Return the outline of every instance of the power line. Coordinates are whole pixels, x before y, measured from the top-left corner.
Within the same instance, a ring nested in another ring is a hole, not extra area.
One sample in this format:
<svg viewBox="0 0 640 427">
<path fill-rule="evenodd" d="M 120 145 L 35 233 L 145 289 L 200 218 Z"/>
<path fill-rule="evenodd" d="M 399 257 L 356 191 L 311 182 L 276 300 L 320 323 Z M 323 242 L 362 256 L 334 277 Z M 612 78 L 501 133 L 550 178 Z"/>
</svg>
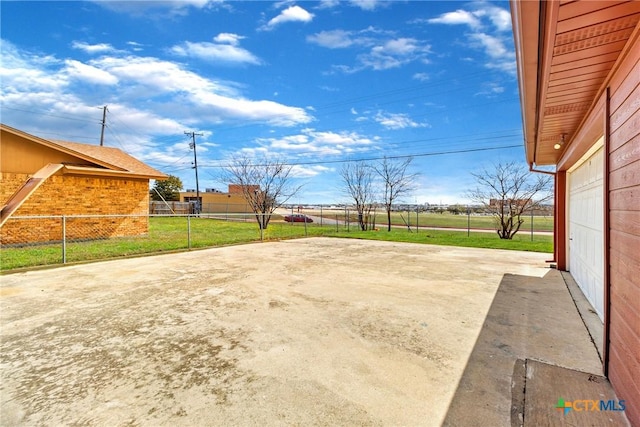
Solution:
<svg viewBox="0 0 640 427">
<path fill-rule="evenodd" d="M 107 107 L 106 104 L 103 108 L 103 115 L 101 123 L 101 131 L 100 142 L 100 146 L 103 146 L 104 138 L 104 132 L 106 124 L 106 119 Z"/>
<path fill-rule="evenodd" d="M 200 213 L 200 195 L 199 188 L 198 169 L 197 158 L 196 141 L 195 137 L 196 135 L 200 136 L 204 135 L 202 133 L 190 132 L 185 131 L 184 133 L 191 136 L 193 142 L 189 145 L 194 151 L 194 164 L 196 183 L 196 213 Z"/>
<path fill-rule="evenodd" d="M 64 119 L 89 123 L 96 123 L 96 120 L 92 119 L 82 119 L 75 117 L 67 116 L 56 114 L 51 114 L 47 112 L 41 112 L 33 110 L 21 109 L 19 108 L 9 107 L 3 104 L 2 109 L 6 109 L 10 110 L 30 113 L 39 115 L 52 117 Z"/>
<path fill-rule="evenodd" d="M 465 153 L 498 150 L 516 148 L 522 148 L 521 144 L 516 145 L 512 145 L 478 148 L 470 149 L 452 150 L 435 152 L 411 154 L 405 155 L 386 156 L 354 159 L 331 160 L 321 161 L 297 162 L 285 162 L 282 164 L 289 166 L 311 165 L 326 164 L 335 164 L 340 163 L 359 162 L 374 161 L 386 159 L 394 159 L 424 157 L 454 154 L 461 154 Z M 228 165 L 207 165 L 206 168 L 224 168 L 229 167 Z M 258 167 L 267 166 L 266 164 L 253 164 L 249 166 L 254 166 Z"/>
</svg>

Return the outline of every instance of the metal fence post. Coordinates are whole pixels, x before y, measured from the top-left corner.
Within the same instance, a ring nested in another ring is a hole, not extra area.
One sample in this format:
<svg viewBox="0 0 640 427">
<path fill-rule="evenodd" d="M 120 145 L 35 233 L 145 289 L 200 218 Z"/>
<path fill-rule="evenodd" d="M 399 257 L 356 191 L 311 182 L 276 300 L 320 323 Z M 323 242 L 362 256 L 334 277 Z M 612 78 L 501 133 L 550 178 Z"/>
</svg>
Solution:
<svg viewBox="0 0 640 427">
<path fill-rule="evenodd" d="M 188 249 L 191 249 L 191 226 L 190 221 L 191 215 L 187 215 L 187 235 L 188 245 Z"/>
<path fill-rule="evenodd" d="M 260 219 L 259 227 L 260 231 L 260 239 L 262 243 L 264 240 L 264 224 L 265 218 L 263 213 L 262 216 Z"/>
<path fill-rule="evenodd" d="M 323 208 L 321 204 L 320 206 L 320 224 L 321 228 L 323 224 Z"/>
<path fill-rule="evenodd" d="M 417 204 L 416 206 L 416 233 L 418 233 L 419 229 L 419 209 Z"/>
<path fill-rule="evenodd" d="M 467 234 L 469 238 L 470 236 L 470 209 L 468 205 L 467 206 L 467 215 L 468 219 L 467 224 Z"/>
<path fill-rule="evenodd" d="M 66 217 L 64 214 L 62 217 L 62 260 L 63 264 L 66 264 Z"/>
</svg>

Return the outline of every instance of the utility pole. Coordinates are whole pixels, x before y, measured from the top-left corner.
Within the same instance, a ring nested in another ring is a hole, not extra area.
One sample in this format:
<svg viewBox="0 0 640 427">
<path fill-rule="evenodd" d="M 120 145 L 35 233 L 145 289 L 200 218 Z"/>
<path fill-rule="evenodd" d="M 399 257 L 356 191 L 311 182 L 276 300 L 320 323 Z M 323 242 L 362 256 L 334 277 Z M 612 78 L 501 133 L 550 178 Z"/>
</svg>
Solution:
<svg viewBox="0 0 640 427">
<path fill-rule="evenodd" d="M 191 136 L 193 142 L 189 145 L 194 151 L 194 165 L 196 181 L 196 214 L 199 214 L 201 209 L 200 198 L 199 186 L 198 173 L 197 159 L 196 144 L 195 135 L 201 136 L 204 134 L 198 133 L 185 131 L 184 133 Z"/>
<path fill-rule="evenodd" d="M 107 108 L 106 104 L 103 108 L 103 113 L 102 124 L 100 142 L 100 146 L 103 146 L 104 137 L 104 133 L 106 124 L 106 118 Z"/>
</svg>

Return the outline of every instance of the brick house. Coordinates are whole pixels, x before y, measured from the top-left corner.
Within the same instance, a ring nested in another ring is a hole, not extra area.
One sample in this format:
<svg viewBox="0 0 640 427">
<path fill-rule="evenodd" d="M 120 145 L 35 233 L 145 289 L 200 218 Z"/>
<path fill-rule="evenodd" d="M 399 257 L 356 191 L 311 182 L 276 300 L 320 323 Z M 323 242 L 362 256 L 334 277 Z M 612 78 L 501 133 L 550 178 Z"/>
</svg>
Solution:
<svg viewBox="0 0 640 427">
<path fill-rule="evenodd" d="M 138 235 L 148 233 L 149 179 L 167 179 L 166 175 L 154 169 L 116 148 L 43 139 L 0 123 L 0 197 L 3 225 L 0 231 L 0 243 L 5 244 L 56 241 L 62 238 L 61 218 L 15 219 L 15 217 L 34 216 L 63 216 L 85 215 L 89 217 L 74 219 L 75 226 L 66 229 L 66 237 L 72 239 L 90 239 Z M 107 217 L 103 215 L 137 215 L 133 216 Z"/>
<path fill-rule="evenodd" d="M 526 160 L 534 172 L 538 166 L 554 166 L 555 192 L 555 210 L 554 257 L 559 270 L 569 271 L 601 320 L 603 332 L 597 339 L 603 344 L 603 372 L 609 379 L 619 398 L 626 401 L 626 413 L 632 425 L 640 426 L 640 202 L 640 9 L 640 1 L 510 1 L 511 5 L 524 131 Z"/>
</svg>

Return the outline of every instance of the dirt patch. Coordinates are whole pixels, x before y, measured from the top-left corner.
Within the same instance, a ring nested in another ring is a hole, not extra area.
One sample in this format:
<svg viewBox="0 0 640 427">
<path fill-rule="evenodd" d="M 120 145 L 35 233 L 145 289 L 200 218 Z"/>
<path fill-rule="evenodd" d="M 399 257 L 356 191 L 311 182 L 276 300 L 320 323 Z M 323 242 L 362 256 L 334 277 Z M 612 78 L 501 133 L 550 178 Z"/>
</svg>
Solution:
<svg viewBox="0 0 640 427">
<path fill-rule="evenodd" d="M 503 273 L 543 275 L 545 254 L 508 253 L 512 266 L 503 266 L 504 252 L 472 249 L 334 239 L 312 239 L 248 245 L 161 256 L 89 264 L 3 276 L 1 288 L 1 425 L 336 425 L 437 425 L 442 420 Z"/>
</svg>

